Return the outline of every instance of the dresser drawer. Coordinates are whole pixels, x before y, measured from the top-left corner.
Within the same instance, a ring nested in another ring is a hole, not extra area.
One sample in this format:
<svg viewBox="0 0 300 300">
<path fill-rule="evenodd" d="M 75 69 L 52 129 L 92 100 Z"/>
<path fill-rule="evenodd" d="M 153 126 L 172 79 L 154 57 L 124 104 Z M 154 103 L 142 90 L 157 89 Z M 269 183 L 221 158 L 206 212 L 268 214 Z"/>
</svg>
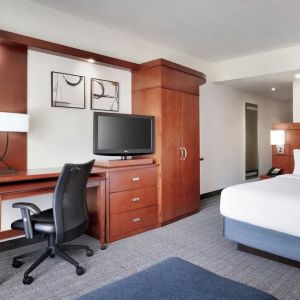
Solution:
<svg viewBox="0 0 300 300">
<path fill-rule="evenodd" d="M 149 167 L 151 168 L 135 169 L 124 171 L 111 172 L 110 177 L 110 192 L 124 191 L 134 189 L 145 187 L 156 186 L 157 184 L 157 167 Z"/>
<path fill-rule="evenodd" d="M 120 192 L 112 193 L 110 195 L 110 213 L 113 214 L 125 212 L 146 207 L 153 205 L 157 205 L 157 189 L 154 185 L 154 187 L 141 188 L 137 189 Z"/>
<path fill-rule="evenodd" d="M 144 227 L 157 224 L 157 218 L 158 210 L 157 206 L 152 206 L 140 209 L 132 211 L 119 214 L 115 214 L 110 216 L 110 234 L 112 237 L 120 235 L 129 232 L 140 229 Z"/>
</svg>

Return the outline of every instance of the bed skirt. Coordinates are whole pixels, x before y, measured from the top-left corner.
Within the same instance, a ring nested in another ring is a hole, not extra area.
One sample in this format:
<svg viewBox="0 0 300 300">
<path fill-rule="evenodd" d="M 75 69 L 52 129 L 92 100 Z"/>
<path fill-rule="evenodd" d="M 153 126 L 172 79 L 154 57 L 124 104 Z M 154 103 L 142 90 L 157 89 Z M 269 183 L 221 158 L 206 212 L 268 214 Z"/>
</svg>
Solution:
<svg viewBox="0 0 300 300">
<path fill-rule="evenodd" d="M 250 247 L 267 252 L 290 259 L 297 261 L 300 261 L 300 237 L 294 236 L 253 225 L 239 221 L 224 217 L 223 222 L 223 235 L 225 238 Z"/>
</svg>

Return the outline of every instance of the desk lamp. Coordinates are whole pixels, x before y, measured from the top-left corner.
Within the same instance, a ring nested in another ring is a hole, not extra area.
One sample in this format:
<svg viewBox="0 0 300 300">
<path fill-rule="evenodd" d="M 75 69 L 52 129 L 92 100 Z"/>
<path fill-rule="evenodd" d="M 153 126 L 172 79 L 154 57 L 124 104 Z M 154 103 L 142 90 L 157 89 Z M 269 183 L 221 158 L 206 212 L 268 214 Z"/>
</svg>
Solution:
<svg viewBox="0 0 300 300">
<path fill-rule="evenodd" d="M 271 141 L 271 145 L 276 145 L 277 153 L 280 154 L 284 154 L 285 136 L 285 131 L 283 130 L 271 130 L 270 135 Z"/>
<path fill-rule="evenodd" d="M 7 173 L 15 172 L 15 170 L 7 163 L 6 163 L 4 159 L 8 149 L 9 143 L 9 133 L 12 132 L 28 132 L 29 124 L 29 115 L 26 114 L 16 113 L 0 112 L 0 132 L 5 132 L 6 134 L 6 140 L 4 148 L 3 154 L 0 153 L 0 163 L 4 164 L 6 168 L 4 169 L 0 169 L 0 174 Z"/>
</svg>

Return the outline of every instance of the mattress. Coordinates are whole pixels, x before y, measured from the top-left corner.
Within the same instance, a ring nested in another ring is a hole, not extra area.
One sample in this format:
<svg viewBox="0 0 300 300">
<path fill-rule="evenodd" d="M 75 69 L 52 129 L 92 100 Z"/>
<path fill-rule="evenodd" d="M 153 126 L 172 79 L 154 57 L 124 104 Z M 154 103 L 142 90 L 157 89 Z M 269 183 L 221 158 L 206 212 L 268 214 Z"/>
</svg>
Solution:
<svg viewBox="0 0 300 300">
<path fill-rule="evenodd" d="M 270 179 L 247 183 L 229 187 L 223 190 L 221 194 L 220 211 L 223 216 L 239 221 L 284 233 L 300 237 L 300 176 L 292 175 L 281 175 Z"/>
</svg>

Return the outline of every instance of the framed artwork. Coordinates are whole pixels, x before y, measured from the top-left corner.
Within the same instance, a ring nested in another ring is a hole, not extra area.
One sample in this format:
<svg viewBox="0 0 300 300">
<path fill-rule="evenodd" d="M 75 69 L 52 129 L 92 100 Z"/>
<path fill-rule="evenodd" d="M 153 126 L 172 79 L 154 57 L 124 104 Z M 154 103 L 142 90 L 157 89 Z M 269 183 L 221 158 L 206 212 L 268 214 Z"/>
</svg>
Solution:
<svg viewBox="0 0 300 300">
<path fill-rule="evenodd" d="M 94 110 L 115 111 L 119 111 L 119 83 L 117 82 L 104 80 L 100 79 L 92 78 L 91 81 L 91 109 Z"/>
<path fill-rule="evenodd" d="M 51 107 L 59 107 L 74 108 L 85 109 L 85 77 L 83 76 L 64 73 L 55 72 L 51 72 Z"/>
</svg>

